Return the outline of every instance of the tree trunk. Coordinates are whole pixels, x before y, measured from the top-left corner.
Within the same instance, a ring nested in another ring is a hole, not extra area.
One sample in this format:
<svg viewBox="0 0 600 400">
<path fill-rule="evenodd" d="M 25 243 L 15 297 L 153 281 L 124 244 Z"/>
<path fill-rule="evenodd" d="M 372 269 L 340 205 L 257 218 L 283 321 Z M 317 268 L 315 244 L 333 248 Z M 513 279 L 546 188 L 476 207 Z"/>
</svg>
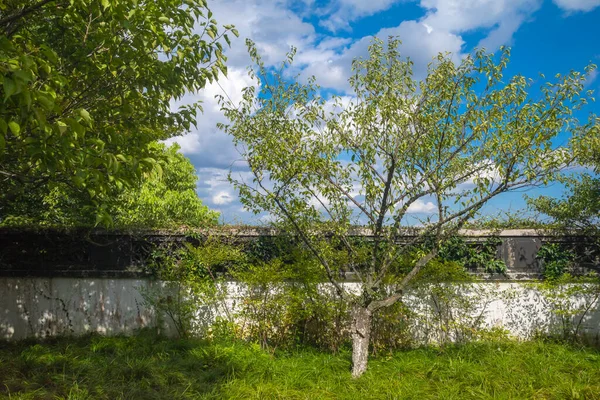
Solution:
<svg viewBox="0 0 600 400">
<path fill-rule="evenodd" d="M 359 378 L 365 371 L 367 367 L 371 328 L 372 315 L 370 310 L 365 307 L 355 305 L 352 314 L 352 324 L 351 328 L 353 353 L 352 354 L 352 378 Z"/>
</svg>

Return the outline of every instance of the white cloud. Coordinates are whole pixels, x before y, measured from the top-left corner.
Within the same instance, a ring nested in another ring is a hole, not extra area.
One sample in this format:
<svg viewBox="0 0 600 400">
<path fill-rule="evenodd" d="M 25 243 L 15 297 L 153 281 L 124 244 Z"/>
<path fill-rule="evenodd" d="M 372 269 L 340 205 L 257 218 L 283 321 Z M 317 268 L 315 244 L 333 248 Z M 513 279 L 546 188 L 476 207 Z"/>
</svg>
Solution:
<svg viewBox="0 0 600 400">
<path fill-rule="evenodd" d="M 585 12 L 590 11 L 599 6 L 600 6 L 600 0 L 554 0 L 555 4 L 562 9 L 569 12 L 575 12 L 580 11 Z"/>
<path fill-rule="evenodd" d="M 460 57 L 461 49 L 464 43 L 461 37 L 447 31 L 433 29 L 417 21 L 404 21 L 398 27 L 381 29 L 376 35 L 381 38 L 386 38 L 390 36 L 398 36 L 402 42 L 400 49 L 402 56 L 410 58 L 414 63 L 415 78 L 423 78 L 426 73 L 428 64 L 439 52 L 452 52 L 457 61 Z M 324 61 L 319 60 L 306 67 L 303 72 L 304 78 L 315 75 L 318 83 L 325 87 L 332 88 L 346 92 L 351 92 L 348 80 L 351 74 L 351 66 L 352 60 L 358 57 L 366 57 L 368 53 L 368 48 L 373 36 L 368 36 L 360 39 L 339 53 Z"/>
<path fill-rule="evenodd" d="M 330 204 L 329 200 L 320 194 L 317 194 L 316 197 L 312 197 L 308 202 L 308 204 L 318 210 L 320 210 L 324 211 L 326 206 L 327 208 Z"/>
<path fill-rule="evenodd" d="M 409 206 L 407 213 L 422 213 L 429 214 L 435 212 L 437 208 L 435 204 L 433 202 L 429 201 L 424 201 L 420 199 L 419 199 Z"/>
<path fill-rule="evenodd" d="M 228 173 L 228 169 L 224 169 L 211 167 L 198 168 L 198 186 L 197 190 L 200 196 L 208 200 L 208 203 L 217 204 L 214 200 L 219 201 L 223 194 L 230 194 L 233 189 L 227 180 Z"/>
<path fill-rule="evenodd" d="M 240 157 L 230 137 L 216 128 L 217 122 L 226 122 L 214 95 L 227 95 L 234 104 L 241 100 L 241 90 L 245 87 L 255 84 L 248 75 L 246 69 L 250 62 L 245 42 L 246 38 L 252 38 L 266 65 L 279 64 L 293 45 L 298 48 L 298 61 L 306 65 L 318 60 L 322 60 L 334 54 L 336 48 L 348 44 L 348 39 L 316 35 L 314 26 L 304 20 L 291 6 L 308 9 L 313 0 L 304 0 L 303 7 L 298 7 L 300 3 L 283 0 L 223 0 L 209 4 L 216 20 L 221 24 L 234 24 L 239 33 L 238 39 L 230 35 L 231 47 L 226 49 L 228 72 L 228 77 L 221 77 L 217 83 L 208 84 L 200 93 L 187 95 L 173 106 L 201 101 L 204 109 L 197 119 L 197 128 L 192 130 L 187 135 L 167 140 L 168 144 L 176 142 L 181 146 L 181 152 L 190 158 L 198 170 L 199 181 L 197 191 L 205 204 L 226 214 L 230 214 L 250 218 L 248 213 L 240 212 L 241 206 L 234 189 L 227 181 L 227 174 L 232 167 L 242 174 L 248 174 L 247 168 L 237 162 Z"/>
<path fill-rule="evenodd" d="M 292 5 L 280 0 L 222 0 L 217 2 L 211 2 L 210 6 L 216 20 L 223 24 L 233 24 L 239 32 L 240 36 L 232 39 L 231 48 L 225 51 L 228 58 L 227 65 L 245 68 L 249 63 L 245 42 L 245 38 L 251 38 L 255 43 L 266 64 L 271 65 L 281 62 L 292 45 L 300 49 L 312 48 L 317 38 L 314 26 L 305 21 L 288 6 Z"/>
<path fill-rule="evenodd" d="M 320 9 L 320 13 L 327 17 L 320 21 L 320 25 L 328 29 L 333 32 L 335 32 L 341 29 L 350 30 L 350 23 L 360 18 L 376 14 L 389 8 L 395 3 L 399 3 L 403 0 L 335 0 L 326 6 Z"/>
<path fill-rule="evenodd" d="M 233 162 L 239 158 L 238 153 L 233 144 L 230 137 L 225 133 L 217 129 L 216 124 L 225 121 L 215 96 L 219 95 L 228 96 L 235 105 L 240 102 L 242 94 L 242 89 L 256 84 L 243 70 L 235 67 L 229 69 L 227 77 L 221 77 L 218 82 L 209 83 L 201 93 L 188 95 L 172 106 L 177 107 L 181 104 L 188 104 L 201 100 L 204 112 L 198 115 L 197 122 L 197 127 L 192 129 L 189 133 L 183 136 L 167 139 L 166 144 L 177 143 L 181 146 L 181 152 L 191 158 L 196 167 L 212 167 L 229 168 Z"/>
<path fill-rule="evenodd" d="M 402 55 L 409 57 L 414 63 L 414 75 L 418 80 L 426 75 L 428 63 L 440 52 L 451 52 L 456 61 L 462 59 L 464 42 L 462 35 L 477 30 L 488 32 L 478 45 L 492 51 L 500 46 L 511 43 L 513 35 L 524 22 L 528 21 L 541 4 L 541 0 L 421 0 L 420 4 L 426 11 L 425 16 L 418 20 L 405 20 L 395 27 L 381 29 L 375 36 L 386 38 L 391 35 L 399 37 L 403 44 L 400 49 Z M 366 36 L 345 47 L 332 48 L 321 57 L 314 57 L 306 63 L 302 74 L 305 78 L 314 75 L 322 86 L 348 92 L 350 88 L 348 82 L 352 60 L 357 57 L 366 57 L 372 37 Z M 382 1 L 375 4 L 375 9 L 390 5 L 392 1 Z M 347 1 L 346 6 L 352 5 L 354 1 Z"/>
<path fill-rule="evenodd" d="M 421 6 L 427 9 L 427 14 L 421 21 L 434 30 L 440 30 L 460 35 L 464 33 L 482 29 L 490 32 L 477 46 L 484 47 L 489 50 L 494 50 L 501 45 L 511 44 L 514 32 L 542 5 L 542 0 L 421 0 Z"/>
<path fill-rule="evenodd" d="M 239 223 L 243 221 L 248 222 L 252 221 L 259 222 L 258 217 L 254 217 L 253 214 L 244 209 L 240 203 L 236 192 L 227 179 L 229 172 L 229 168 L 221 168 L 207 167 L 198 169 L 198 178 L 197 193 L 206 205 L 212 209 L 221 212 L 223 218 L 225 223 Z M 236 177 L 240 176 L 245 179 L 250 179 L 250 171 L 235 171 Z"/>
<path fill-rule="evenodd" d="M 521 25 L 527 16 L 522 14 L 518 14 L 505 18 L 498 23 L 497 27 L 492 30 L 487 36 L 478 43 L 477 47 L 483 48 L 489 51 L 493 51 L 503 45 L 510 45 L 514 34 Z"/>
<path fill-rule="evenodd" d="M 491 185 L 500 181 L 502 177 L 500 171 L 496 165 L 495 165 L 491 159 L 486 162 L 482 162 L 478 164 L 471 167 L 474 171 L 478 168 L 483 168 L 480 170 L 475 172 L 470 178 L 463 182 L 458 186 L 462 187 L 470 187 L 475 185 L 479 183 L 484 180 L 488 180 Z"/>
<path fill-rule="evenodd" d="M 217 205 L 222 205 L 229 204 L 234 201 L 235 196 L 225 191 L 221 191 L 212 197 L 212 202 Z"/>
<path fill-rule="evenodd" d="M 434 28 L 450 32 L 467 32 L 475 29 L 488 28 L 493 28 L 506 21 L 517 16 L 524 15 L 528 15 L 537 10 L 541 4 L 541 0 L 422 0 L 420 4 L 427 9 L 427 15 L 422 21 Z"/>
<path fill-rule="evenodd" d="M 598 76 L 598 69 L 594 69 L 588 74 L 584 82 L 584 87 L 588 88 L 589 87 L 595 82 Z"/>
<path fill-rule="evenodd" d="M 408 56 L 415 63 L 414 67 L 416 78 L 421 78 L 425 76 L 427 66 L 438 53 L 443 52 L 451 52 L 457 62 L 461 56 L 461 52 L 464 42 L 460 36 L 452 32 L 435 28 L 433 25 L 427 26 L 425 22 L 409 21 L 405 21 L 395 28 L 389 28 L 381 30 L 378 35 L 381 37 L 386 37 L 391 35 L 399 37 L 402 42 L 402 46 L 400 49 L 402 56 Z"/>
</svg>

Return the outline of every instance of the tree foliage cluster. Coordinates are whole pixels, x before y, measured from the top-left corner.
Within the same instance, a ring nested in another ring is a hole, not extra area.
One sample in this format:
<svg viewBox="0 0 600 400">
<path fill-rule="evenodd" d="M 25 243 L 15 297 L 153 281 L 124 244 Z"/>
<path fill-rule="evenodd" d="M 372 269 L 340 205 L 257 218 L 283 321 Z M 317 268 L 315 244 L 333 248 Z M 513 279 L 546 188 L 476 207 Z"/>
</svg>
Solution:
<svg viewBox="0 0 600 400">
<path fill-rule="evenodd" d="M 600 179 L 598 175 L 600 171 L 600 125 L 598 121 L 586 136 L 573 138 L 572 148 L 577 157 L 576 169 L 563 174 L 558 179 L 566 187 L 566 193 L 560 198 L 545 196 L 528 199 L 530 208 L 547 217 L 554 230 L 567 236 L 576 235 L 580 236 L 589 249 L 582 256 L 581 252 L 575 252 L 563 243 L 555 243 L 542 246 L 538 255 L 544 262 L 544 276 L 552 280 L 569 279 L 569 267 L 574 263 L 584 264 L 588 268 L 600 274 L 600 260 L 597 254 L 600 247 Z"/>
<path fill-rule="evenodd" d="M 80 214 L 93 214 L 99 223 L 110 223 L 106 202 L 126 187 L 138 184 L 150 172 L 160 171 L 161 163 L 170 158 L 156 142 L 184 133 L 194 124 L 201 105 L 193 104 L 174 109 L 173 103 L 187 93 L 194 93 L 226 71 L 223 45 L 229 42 L 228 34 L 238 34 L 232 26 L 218 26 L 204 0 L 168 0 L 148 1 L 126 0 L 8 0 L 0 3 L 0 73 L 2 81 L 0 88 L 0 219 L 14 212 L 22 202 L 39 202 L 39 193 L 71 192 L 88 199 Z"/>
<path fill-rule="evenodd" d="M 167 148 L 161 144 L 155 143 L 150 145 L 154 150 L 163 154 L 153 170 L 143 173 L 139 180 L 133 183 L 125 190 L 118 191 L 111 197 L 104 200 L 102 205 L 106 214 L 111 217 L 113 229 L 164 229 L 205 228 L 217 224 L 219 213 L 211 210 L 202 203 L 196 192 L 197 174 L 190 160 L 180 153 L 177 144 Z M 26 198 L 9 208 L 0 226 L 33 226 L 66 228 L 71 227 L 94 227 L 97 223 L 97 214 L 82 212 L 90 206 L 88 196 L 66 185 L 58 185 L 50 190 L 43 188 L 29 192 Z"/>
<path fill-rule="evenodd" d="M 529 200 L 531 207 L 535 210 L 549 217 L 556 227 L 562 230 L 597 236 L 600 222 L 600 180 L 597 175 L 600 171 L 600 129 L 598 124 L 582 141 L 575 143 L 574 150 L 578 156 L 579 170 L 564 174 L 560 179 L 565 185 L 567 192 L 562 198 L 543 196 Z"/>
</svg>

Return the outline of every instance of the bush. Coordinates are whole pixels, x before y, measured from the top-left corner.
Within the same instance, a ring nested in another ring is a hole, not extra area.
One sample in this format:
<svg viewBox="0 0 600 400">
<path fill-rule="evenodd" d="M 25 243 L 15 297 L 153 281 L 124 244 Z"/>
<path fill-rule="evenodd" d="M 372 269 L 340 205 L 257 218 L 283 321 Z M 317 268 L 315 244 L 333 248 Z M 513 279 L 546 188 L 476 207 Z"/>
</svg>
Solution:
<svg viewBox="0 0 600 400">
<path fill-rule="evenodd" d="M 545 243 L 538 251 L 536 257 L 542 261 L 542 273 L 545 279 L 554 280 L 559 278 L 568 271 L 575 258 L 573 252 L 558 243 Z"/>
<path fill-rule="evenodd" d="M 198 238 L 201 243 L 198 247 L 187 245 L 181 249 L 163 248 L 156 250 L 149 268 L 164 283 L 144 292 L 147 303 L 155 309 L 158 315 L 169 320 L 181 337 L 202 336 L 213 338 L 229 337 L 257 343 L 263 348 L 272 350 L 310 346 L 329 351 L 338 351 L 350 342 L 350 316 L 348 304 L 336 294 L 318 262 L 306 251 L 289 238 L 264 238 L 244 244 L 236 244 L 227 238 Z M 375 314 L 371 342 L 373 352 L 377 353 L 410 347 L 418 343 L 465 341 L 483 335 L 482 316 L 491 295 L 485 286 L 473 285 L 473 276 L 464 268 L 476 254 L 481 260 L 490 258 L 496 247 L 490 244 L 461 253 L 466 246 L 463 241 L 463 247 L 453 250 L 446 246 L 447 252 L 463 262 L 434 259 L 422 270 L 409 294 L 400 302 Z M 352 258 L 342 250 L 335 249 L 340 266 L 351 262 L 360 267 L 361 256 Z M 406 260 L 400 259 L 395 267 L 400 277 Z M 228 279 L 236 282 L 235 292 L 227 283 Z"/>
</svg>

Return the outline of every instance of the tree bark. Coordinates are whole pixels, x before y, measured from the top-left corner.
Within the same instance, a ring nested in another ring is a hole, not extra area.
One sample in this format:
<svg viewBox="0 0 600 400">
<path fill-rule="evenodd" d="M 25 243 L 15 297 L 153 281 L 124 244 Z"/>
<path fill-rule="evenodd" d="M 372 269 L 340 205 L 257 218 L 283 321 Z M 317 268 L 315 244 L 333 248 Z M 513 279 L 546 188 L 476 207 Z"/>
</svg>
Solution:
<svg viewBox="0 0 600 400">
<path fill-rule="evenodd" d="M 355 305 L 352 314 L 352 324 L 351 328 L 353 353 L 352 354 L 352 378 L 358 378 L 366 371 L 367 367 L 369 348 L 371 330 L 372 314 L 370 310 L 366 307 Z"/>
</svg>

